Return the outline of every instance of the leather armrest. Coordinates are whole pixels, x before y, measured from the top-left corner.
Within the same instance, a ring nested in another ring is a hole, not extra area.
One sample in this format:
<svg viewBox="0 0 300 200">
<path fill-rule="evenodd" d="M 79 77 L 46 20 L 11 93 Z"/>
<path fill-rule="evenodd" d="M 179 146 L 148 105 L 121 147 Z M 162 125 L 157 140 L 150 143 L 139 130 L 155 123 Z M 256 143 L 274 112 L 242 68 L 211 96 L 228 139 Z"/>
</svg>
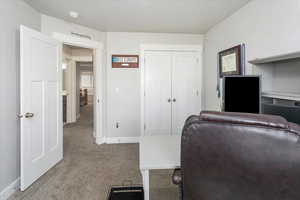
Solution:
<svg viewBox="0 0 300 200">
<path fill-rule="evenodd" d="M 183 184 L 182 183 L 182 178 L 181 169 L 175 169 L 172 177 L 172 182 L 177 185 Z"/>
</svg>

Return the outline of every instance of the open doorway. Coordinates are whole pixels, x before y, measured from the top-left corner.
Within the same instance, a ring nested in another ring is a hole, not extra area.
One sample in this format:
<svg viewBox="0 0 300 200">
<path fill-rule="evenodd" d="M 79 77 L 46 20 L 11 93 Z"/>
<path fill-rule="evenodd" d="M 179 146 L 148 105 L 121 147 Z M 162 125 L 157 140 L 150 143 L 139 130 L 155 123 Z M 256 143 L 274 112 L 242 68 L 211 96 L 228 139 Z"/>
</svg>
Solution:
<svg viewBox="0 0 300 200">
<path fill-rule="evenodd" d="M 93 62 L 94 88 L 93 113 L 93 129 L 92 131 L 94 136 L 93 141 L 97 144 L 102 144 L 105 142 L 104 131 L 105 114 L 103 109 L 105 106 L 104 96 L 105 76 L 103 64 L 103 44 L 99 42 L 92 40 L 84 38 L 74 37 L 76 36 L 67 35 L 54 32 L 53 37 L 64 45 L 79 49 L 78 48 L 88 49 L 92 51 L 92 61 L 88 60 L 81 60 L 77 62 Z M 63 45 L 62 50 L 63 52 Z M 74 113 L 73 116 L 74 118 Z"/>
<path fill-rule="evenodd" d="M 95 92 L 94 87 L 93 49 L 78 47 L 64 44 L 62 50 L 62 66 L 63 74 L 62 72 L 63 94 L 63 115 L 64 129 L 76 126 L 78 128 L 86 128 L 90 129 L 89 133 L 93 134 L 93 126 L 94 116 L 93 112 L 94 108 L 94 96 Z"/>
</svg>

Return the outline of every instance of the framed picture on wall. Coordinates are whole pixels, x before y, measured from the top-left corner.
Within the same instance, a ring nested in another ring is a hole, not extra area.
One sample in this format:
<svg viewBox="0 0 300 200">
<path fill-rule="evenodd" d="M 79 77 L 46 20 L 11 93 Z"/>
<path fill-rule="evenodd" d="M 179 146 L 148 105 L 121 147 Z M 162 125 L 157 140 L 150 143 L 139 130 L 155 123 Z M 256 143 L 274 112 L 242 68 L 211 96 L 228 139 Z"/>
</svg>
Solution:
<svg viewBox="0 0 300 200">
<path fill-rule="evenodd" d="M 242 75 L 243 72 L 242 67 L 242 45 L 238 45 L 229 49 L 219 52 L 219 74 L 220 78 L 221 78 L 227 75 Z"/>
<path fill-rule="evenodd" d="M 112 55 L 112 68 L 138 68 L 139 66 L 139 56 L 137 55 Z"/>
</svg>

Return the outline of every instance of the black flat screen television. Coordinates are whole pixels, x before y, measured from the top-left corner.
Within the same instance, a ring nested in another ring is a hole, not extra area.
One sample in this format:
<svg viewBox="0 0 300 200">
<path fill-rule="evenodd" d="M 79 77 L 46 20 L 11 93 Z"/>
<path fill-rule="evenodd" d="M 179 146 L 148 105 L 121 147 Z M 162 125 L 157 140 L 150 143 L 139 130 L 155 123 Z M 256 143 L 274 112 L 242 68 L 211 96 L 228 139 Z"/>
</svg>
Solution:
<svg viewBox="0 0 300 200">
<path fill-rule="evenodd" d="M 223 102 L 224 100 L 223 111 L 226 112 L 231 112 L 252 113 L 256 114 L 260 113 L 261 95 L 261 85 L 260 76 L 225 76 L 223 81 Z"/>
</svg>

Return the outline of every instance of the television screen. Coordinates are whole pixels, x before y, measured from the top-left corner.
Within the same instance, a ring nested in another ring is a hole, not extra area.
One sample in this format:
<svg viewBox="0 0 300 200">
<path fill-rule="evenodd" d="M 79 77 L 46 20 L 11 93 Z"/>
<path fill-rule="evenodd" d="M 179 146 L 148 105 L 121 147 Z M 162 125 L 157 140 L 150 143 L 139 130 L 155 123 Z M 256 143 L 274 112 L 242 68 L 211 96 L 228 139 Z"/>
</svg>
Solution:
<svg viewBox="0 0 300 200">
<path fill-rule="evenodd" d="M 231 112 L 254 113 L 256 114 L 260 113 L 260 76 L 228 76 L 224 78 L 224 92 L 223 96 L 224 104 L 223 110 L 226 112 Z"/>
</svg>

